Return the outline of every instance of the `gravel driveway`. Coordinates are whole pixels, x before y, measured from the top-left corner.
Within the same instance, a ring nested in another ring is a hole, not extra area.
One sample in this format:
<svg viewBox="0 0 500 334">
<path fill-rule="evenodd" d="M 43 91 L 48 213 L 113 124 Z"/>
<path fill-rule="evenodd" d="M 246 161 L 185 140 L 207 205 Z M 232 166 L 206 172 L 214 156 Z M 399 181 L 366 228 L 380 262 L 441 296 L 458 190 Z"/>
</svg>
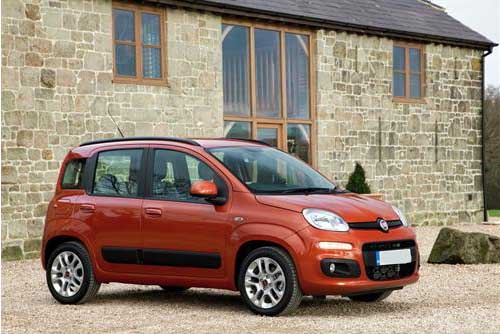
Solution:
<svg viewBox="0 0 500 334">
<path fill-rule="evenodd" d="M 416 284 L 396 292 L 384 302 L 377 304 L 355 303 L 341 297 L 329 297 L 324 302 L 305 297 L 297 312 L 287 317 L 269 318 L 252 315 L 241 302 L 238 293 L 208 289 L 192 289 L 183 294 L 168 294 L 155 287 L 118 284 L 103 285 L 97 298 L 88 304 L 76 306 L 63 306 L 54 301 L 47 290 L 43 271 L 38 260 L 7 262 L 2 264 L 2 333 L 172 333 L 233 333 L 324 333 L 331 332 L 354 333 L 366 332 L 375 333 L 444 333 L 500 333 L 500 265 L 431 265 L 424 263 L 421 269 L 421 280 Z M 422 254 L 422 260 L 426 260 L 439 230 L 439 227 L 419 227 L 417 232 Z M 500 235 L 500 226 L 459 226 L 463 231 L 479 231 Z"/>
</svg>

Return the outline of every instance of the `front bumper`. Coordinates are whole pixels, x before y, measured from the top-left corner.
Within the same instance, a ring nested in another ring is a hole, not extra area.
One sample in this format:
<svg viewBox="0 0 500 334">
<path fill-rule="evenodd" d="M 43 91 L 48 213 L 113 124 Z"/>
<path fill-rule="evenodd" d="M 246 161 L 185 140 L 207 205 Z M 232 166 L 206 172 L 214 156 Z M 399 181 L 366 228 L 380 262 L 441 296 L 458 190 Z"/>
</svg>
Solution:
<svg viewBox="0 0 500 334">
<path fill-rule="evenodd" d="M 390 229 L 388 233 L 378 230 L 356 230 L 352 229 L 348 232 L 332 232 L 319 230 L 312 227 L 308 227 L 298 233 L 306 245 L 305 251 L 297 255 L 298 269 L 301 287 L 305 295 L 347 295 L 387 289 L 397 289 L 417 281 L 419 277 L 418 271 L 419 265 L 419 258 L 418 247 L 415 240 L 415 234 L 412 228 L 401 227 Z M 388 247 L 411 248 L 412 262 L 406 265 L 380 267 L 373 263 L 373 252 Z M 352 250 L 325 250 L 318 247 L 320 241 L 350 242 L 353 246 Z M 347 274 L 343 275 L 329 275 L 327 266 L 330 262 L 339 263 L 341 268 Z M 378 245 L 390 245 L 379 249 Z M 353 263 L 357 264 L 357 270 Z"/>
</svg>

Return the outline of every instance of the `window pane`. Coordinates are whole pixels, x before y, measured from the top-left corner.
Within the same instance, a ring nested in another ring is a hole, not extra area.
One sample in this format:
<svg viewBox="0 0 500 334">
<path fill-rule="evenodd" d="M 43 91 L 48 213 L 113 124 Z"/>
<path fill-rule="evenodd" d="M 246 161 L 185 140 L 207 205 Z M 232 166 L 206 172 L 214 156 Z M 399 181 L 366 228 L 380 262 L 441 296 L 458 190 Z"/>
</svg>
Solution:
<svg viewBox="0 0 500 334">
<path fill-rule="evenodd" d="M 135 50 L 135 46 L 125 45 L 119 45 L 121 44 L 115 46 L 116 70 L 117 75 L 130 76 L 136 76 Z"/>
<path fill-rule="evenodd" d="M 224 124 L 224 135 L 226 138 L 249 139 L 251 139 L 251 126 L 249 122 L 241 122 L 225 121 Z"/>
<path fill-rule="evenodd" d="M 278 147 L 278 129 L 276 128 L 258 128 L 257 131 L 257 140 L 259 140 L 273 147 Z"/>
<path fill-rule="evenodd" d="M 255 29 L 255 61 L 256 101 L 256 111 L 258 117 L 263 117 L 276 118 L 280 117 L 281 100 L 280 56 L 280 43 L 279 32 L 260 29 Z"/>
<path fill-rule="evenodd" d="M 309 158 L 310 154 L 310 126 L 306 124 L 289 124 L 287 127 L 287 140 L 288 152 L 298 158 L 310 164 Z"/>
<path fill-rule="evenodd" d="M 184 201 L 205 203 L 206 201 L 202 198 L 191 196 L 190 191 L 191 186 L 195 183 L 202 180 L 215 182 L 219 191 L 219 196 L 225 196 L 226 192 L 225 184 L 219 176 L 207 165 L 203 162 L 193 157 L 182 152 L 167 150 L 155 150 L 154 165 L 152 184 L 152 197 L 175 201 Z"/>
<path fill-rule="evenodd" d="M 308 36 L 288 33 L 286 33 L 286 70 L 287 92 L 287 112 L 289 118 L 309 118 L 309 40 Z"/>
<path fill-rule="evenodd" d="M 134 12 L 120 9 L 113 9 L 114 20 L 115 40 L 128 41 L 135 41 L 135 35 L 134 30 L 135 32 L 134 21 Z"/>
<path fill-rule="evenodd" d="M 420 63 L 421 63 L 420 49 L 410 48 L 410 66 L 411 72 L 419 72 L 421 71 L 421 67 Z"/>
<path fill-rule="evenodd" d="M 411 97 L 413 97 L 417 98 L 421 97 L 421 83 L 420 74 L 413 74 L 411 75 L 410 86 L 410 93 Z"/>
<path fill-rule="evenodd" d="M 399 71 L 405 71 L 405 48 L 399 47 L 394 47 L 393 52 L 393 69 Z"/>
<path fill-rule="evenodd" d="M 125 197 L 132 197 L 137 196 L 138 186 L 138 178 L 141 164 L 142 150 L 138 149 L 134 150 L 122 150 L 103 152 L 99 153 L 97 161 L 93 190 L 94 194 Z"/>
<path fill-rule="evenodd" d="M 143 76 L 146 78 L 161 78 L 161 53 L 159 48 L 153 48 L 143 47 Z"/>
<path fill-rule="evenodd" d="M 81 188 L 81 184 L 82 180 L 84 165 L 85 167 L 85 159 L 78 159 L 71 161 L 66 165 L 61 186 L 64 189 L 76 189 Z"/>
<path fill-rule="evenodd" d="M 403 73 L 394 72 L 394 77 L 393 88 L 394 96 L 405 96 L 405 74 Z"/>
<path fill-rule="evenodd" d="M 239 26 L 226 25 L 222 25 L 223 47 L 223 82 L 224 112 L 226 115 L 249 116 L 250 112 L 249 85 L 249 41 L 249 33 L 248 28 Z"/>
<path fill-rule="evenodd" d="M 150 45 L 160 45 L 160 16 L 155 14 L 142 13 L 141 17 L 142 29 L 142 40 L 143 44 Z"/>
</svg>

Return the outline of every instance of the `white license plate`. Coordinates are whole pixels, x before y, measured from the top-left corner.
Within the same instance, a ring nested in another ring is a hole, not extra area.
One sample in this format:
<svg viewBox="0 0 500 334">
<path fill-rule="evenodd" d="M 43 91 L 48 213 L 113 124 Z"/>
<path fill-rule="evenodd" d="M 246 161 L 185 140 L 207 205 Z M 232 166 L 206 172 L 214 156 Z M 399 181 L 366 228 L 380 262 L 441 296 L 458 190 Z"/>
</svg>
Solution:
<svg viewBox="0 0 500 334">
<path fill-rule="evenodd" d="M 377 266 L 386 265 L 403 264 L 410 263 L 412 259 L 411 258 L 411 253 L 410 249 L 398 249 L 400 250 L 378 251 L 376 253 L 376 260 Z"/>
</svg>

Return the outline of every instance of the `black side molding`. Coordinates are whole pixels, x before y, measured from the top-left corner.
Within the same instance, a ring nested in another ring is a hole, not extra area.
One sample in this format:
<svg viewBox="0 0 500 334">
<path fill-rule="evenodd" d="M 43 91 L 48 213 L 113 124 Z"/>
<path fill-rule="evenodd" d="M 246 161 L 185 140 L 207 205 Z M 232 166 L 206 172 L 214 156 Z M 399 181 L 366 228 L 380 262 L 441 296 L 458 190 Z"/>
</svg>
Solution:
<svg viewBox="0 0 500 334">
<path fill-rule="evenodd" d="M 150 249 L 120 248 L 122 247 L 102 247 L 102 255 L 105 261 L 110 263 L 125 264 L 150 265 L 161 266 L 186 267 L 214 269 L 220 268 L 221 264 L 221 256 L 216 253 L 212 253 L 185 251 Z"/>
</svg>

